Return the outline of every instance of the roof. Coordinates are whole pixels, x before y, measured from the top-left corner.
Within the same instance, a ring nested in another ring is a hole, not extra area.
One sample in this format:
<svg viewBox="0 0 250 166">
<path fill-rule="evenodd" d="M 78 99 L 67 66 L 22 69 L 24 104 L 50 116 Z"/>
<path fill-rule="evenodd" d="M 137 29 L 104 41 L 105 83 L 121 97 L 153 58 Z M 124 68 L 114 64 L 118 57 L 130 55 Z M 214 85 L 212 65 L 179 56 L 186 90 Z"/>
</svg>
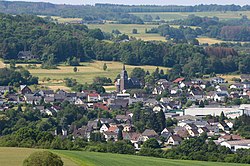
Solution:
<svg viewBox="0 0 250 166">
<path fill-rule="evenodd" d="M 249 146 L 250 142 L 250 139 L 245 139 L 247 140 L 242 140 L 228 141 L 224 141 L 231 145 L 244 145 Z"/>
<path fill-rule="evenodd" d="M 158 135 L 154 130 L 146 129 L 142 134 L 142 136 L 157 136 Z"/>
<path fill-rule="evenodd" d="M 180 136 L 176 135 L 171 135 L 173 136 L 169 136 L 175 141 L 177 141 L 181 142 L 182 140 L 182 138 Z"/>
<path fill-rule="evenodd" d="M 99 97 L 99 94 L 97 93 L 91 93 L 87 95 L 90 97 Z"/>
<path fill-rule="evenodd" d="M 185 78 L 181 77 L 183 78 L 177 78 L 177 79 L 173 81 L 173 83 L 177 83 L 181 82 L 185 80 Z"/>
<path fill-rule="evenodd" d="M 226 140 L 243 140 L 243 138 L 239 135 L 226 135 L 219 137 L 223 139 Z"/>
</svg>

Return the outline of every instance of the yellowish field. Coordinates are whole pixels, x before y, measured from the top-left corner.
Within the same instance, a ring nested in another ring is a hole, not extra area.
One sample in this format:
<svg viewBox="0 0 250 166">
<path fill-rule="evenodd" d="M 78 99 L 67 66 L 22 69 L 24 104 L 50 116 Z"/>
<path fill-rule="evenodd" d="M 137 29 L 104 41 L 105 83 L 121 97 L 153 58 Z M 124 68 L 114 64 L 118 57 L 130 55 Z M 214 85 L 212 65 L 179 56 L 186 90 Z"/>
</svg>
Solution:
<svg viewBox="0 0 250 166">
<path fill-rule="evenodd" d="M 0 150 L 0 165 L 3 166 L 21 166 L 23 162 L 24 159 L 28 157 L 31 153 L 38 151 L 42 151 L 42 149 L 35 149 L 21 148 L 17 148 L 1 147 Z M 64 166 L 78 166 L 74 162 L 67 158 L 65 158 L 61 156 L 64 163 Z"/>
<path fill-rule="evenodd" d="M 111 78 L 113 81 L 120 72 L 122 68 L 122 63 L 118 62 L 108 61 L 96 61 L 92 62 L 88 62 L 80 64 L 83 66 L 77 66 L 78 72 L 75 73 L 72 66 L 58 66 L 58 69 L 49 69 L 51 70 L 38 68 L 36 69 L 29 69 L 32 75 L 39 77 L 39 83 L 48 87 L 55 90 L 59 88 L 65 88 L 63 82 L 64 78 L 72 78 L 77 80 L 77 82 L 82 83 L 92 83 L 94 78 L 98 76 L 102 76 Z M 133 68 L 138 67 L 140 67 L 151 72 L 155 70 L 157 66 L 136 66 L 126 65 L 126 68 L 129 74 L 131 72 Z M 103 69 L 103 64 L 106 63 L 108 68 L 106 72 Z M 164 72 L 168 72 L 168 68 L 161 67 L 159 68 L 164 70 Z M 42 81 L 45 77 L 52 79 L 49 81 Z M 112 90 L 115 88 L 113 87 L 107 87 L 107 90 Z M 24 66 L 26 65 L 21 65 Z"/>
<path fill-rule="evenodd" d="M 235 82 L 231 80 L 234 78 L 240 78 L 240 75 L 218 75 L 223 78 L 227 81 L 229 82 L 227 83 L 233 83 Z"/>
<path fill-rule="evenodd" d="M 204 37 L 200 37 L 198 38 L 197 38 L 200 44 L 201 42 L 201 44 L 208 43 L 210 46 L 212 44 L 226 42 L 224 41 L 212 38 Z"/>
</svg>

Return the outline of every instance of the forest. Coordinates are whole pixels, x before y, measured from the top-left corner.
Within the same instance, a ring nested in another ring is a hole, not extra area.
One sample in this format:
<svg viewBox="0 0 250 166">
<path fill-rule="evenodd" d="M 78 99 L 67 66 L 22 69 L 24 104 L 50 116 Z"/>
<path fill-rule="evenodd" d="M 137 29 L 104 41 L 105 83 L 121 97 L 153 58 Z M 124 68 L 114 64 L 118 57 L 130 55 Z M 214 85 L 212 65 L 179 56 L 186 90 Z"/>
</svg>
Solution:
<svg viewBox="0 0 250 166">
<path fill-rule="evenodd" d="M 234 72 L 245 73 L 249 73 L 250 65 L 250 56 L 247 50 L 248 44 L 235 44 L 235 46 L 225 43 L 220 45 L 206 46 L 201 46 L 186 40 L 179 40 L 166 42 L 154 41 L 145 41 L 133 39 L 129 42 L 119 42 L 119 38 L 125 35 L 116 36 L 116 35 L 104 33 L 99 29 L 88 29 L 86 25 L 64 24 L 57 24 L 36 16 L 26 15 L 19 15 L 15 16 L 2 14 L 0 16 L 0 57 L 6 60 L 17 59 L 17 55 L 19 51 L 30 50 L 33 54 L 38 55 L 42 63 L 42 68 L 50 68 L 61 62 L 69 62 L 69 64 L 78 65 L 77 61 L 82 62 L 84 61 L 95 60 L 120 61 L 126 64 L 135 65 L 152 65 L 169 67 L 173 68 L 171 74 L 176 77 L 183 75 L 190 77 L 199 76 L 204 74 L 217 73 L 229 73 Z M 124 38 L 129 38 L 126 34 Z M 109 40 L 112 42 L 105 41 Z"/>
</svg>

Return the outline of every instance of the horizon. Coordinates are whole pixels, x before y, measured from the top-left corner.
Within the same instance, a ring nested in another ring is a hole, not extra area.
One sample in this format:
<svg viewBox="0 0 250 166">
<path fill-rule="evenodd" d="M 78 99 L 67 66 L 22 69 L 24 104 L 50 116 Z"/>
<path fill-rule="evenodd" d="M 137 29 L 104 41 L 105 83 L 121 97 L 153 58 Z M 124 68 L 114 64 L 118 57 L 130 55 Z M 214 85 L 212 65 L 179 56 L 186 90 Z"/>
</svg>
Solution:
<svg viewBox="0 0 250 166">
<path fill-rule="evenodd" d="M 97 3 L 109 4 L 132 5 L 158 5 L 162 6 L 167 5 L 174 5 L 191 6 L 204 4 L 205 5 L 213 4 L 222 5 L 231 5 L 233 4 L 242 6 L 246 5 L 250 5 L 250 2 L 245 0 L 238 0 L 236 3 L 235 0 L 222 0 L 219 2 L 216 0 L 189 0 L 188 2 L 183 0 L 179 1 L 177 0 L 173 0 L 170 2 L 164 2 L 161 0 L 154 0 L 152 4 L 152 0 L 127 0 L 125 3 L 124 0 L 69 0 L 71 1 L 67 0 L 6 0 L 9 1 L 16 1 L 35 2 L 47 2 L 55 4 L 60 4 L 79 5 L 94 5 Z"/>
</svg>

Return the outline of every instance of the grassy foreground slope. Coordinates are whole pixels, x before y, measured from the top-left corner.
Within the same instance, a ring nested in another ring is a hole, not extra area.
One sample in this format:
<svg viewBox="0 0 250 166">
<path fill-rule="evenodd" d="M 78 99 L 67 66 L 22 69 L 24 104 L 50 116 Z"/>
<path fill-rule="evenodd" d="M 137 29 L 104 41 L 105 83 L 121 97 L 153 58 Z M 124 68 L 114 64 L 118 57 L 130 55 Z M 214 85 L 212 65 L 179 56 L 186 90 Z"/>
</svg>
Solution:
<svg viewBox="0 0 250 166">
<path fill-rule="evenodd" d="M 216 165 L 225 166 L 248 166 L 245 164 L 236 164 L 207 162 L 197 161 L 175 160 L 164 159 L 158 158 L 129 155 L 114 154 L 106 153 L 89 152 L 79 151 L 73 151 L 53 150 L 49 150 L 54 153 L 58 154 L 62 159 L 64 163 L 64 166 L 165 166 L 163 165 L 170 166 L 212 166 Z M 0 147 L 0 166 L 22 166 L 23 160 L 28 157 L 32 153 L 38 151 L 42 151 L 42 149 L 17 148 L 16 148 Z"/>
<path fill-rule="evenodd" d="M 42 149 L 38 149 L 20 148 L 16 148 L 4 147 L 0 147 L 0 166 L 22 166 L 23 160 L 27 158 L 28 156 L 34 152 L 38 151 L 42 151 Z M 64 166 L 79 166 L 76 163 L 67 158 L 61 156 L 64 163 Z"/>
<path fill-rule="evenodd" d="M 240 164 L 218 163 L 210 162 L 195 161 L 177 160 L 162 159 L 160 158 L 146 157 L 130 155 L 113 154 L 105 153 L 88 152 L 72 151 L 52 151 L 60 155 L 69 157 L 69 158 L 77 163 L 81 166 L 165 166 L 212 166 L 216 165 L 225 166 L 246 166 L 248 165 Z"/>
</svg>

